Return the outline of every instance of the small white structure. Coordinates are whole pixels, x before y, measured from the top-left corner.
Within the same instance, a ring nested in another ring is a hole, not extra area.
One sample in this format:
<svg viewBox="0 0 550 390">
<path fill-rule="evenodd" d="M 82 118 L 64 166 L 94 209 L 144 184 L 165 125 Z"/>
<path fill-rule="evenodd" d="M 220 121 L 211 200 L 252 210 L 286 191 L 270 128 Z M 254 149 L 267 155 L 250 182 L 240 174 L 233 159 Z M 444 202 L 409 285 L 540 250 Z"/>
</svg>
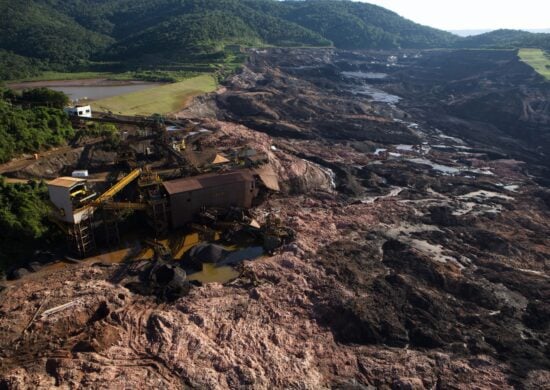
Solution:
<svg viewBox="0 0 550 390">
<path fill-rule="evenodd" d="M 73 171 L 71 176 L 75 178 L 86 178 L 90 175 L 89 174 L 88 170 L 77 170 Z"/>
<path fill-rule="evenodd" d="M 54 214 L 56 218 L 65 222 L 76 224 L 80 223 L 89 210 L 80 207 L 80 202 L 86 198 L 95 196 L 95 194 L 89 194 L 86 184 L 86 180 L 78 178 L 68 177 L 60 177 L 47 183 L 50 201 L 55 205 L 56 209 Z"/>
<path fill-rule="evenodd" d="M 83 106 L 81 105 L 77 105 L 73 107 L 68 107 L 63 110 L 70 116 L 75 116 L 87 118 L 92 118 L 92 110 L 90 105 Z"/>
</svg>

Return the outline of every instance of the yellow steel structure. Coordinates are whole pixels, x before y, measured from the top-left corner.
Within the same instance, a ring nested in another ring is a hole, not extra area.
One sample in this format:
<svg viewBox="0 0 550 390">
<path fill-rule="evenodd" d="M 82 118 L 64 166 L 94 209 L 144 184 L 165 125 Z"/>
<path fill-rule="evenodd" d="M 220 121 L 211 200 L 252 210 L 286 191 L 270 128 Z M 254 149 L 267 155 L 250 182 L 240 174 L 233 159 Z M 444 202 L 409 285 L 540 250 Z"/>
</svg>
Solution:
<svg viewBox="0 0 550 390">
<path fill-rule="evenodd" d="M 97 206 L 108 201 L 113 198 L 116 194 L 122 190 L 140 175 L 142 171 L 140 167 L 132 171 L 127 175 L 120 180 L 114 185 L 109 189 L 94 200 L 92 201 L 92 205 Z"/>
<path fill-rule="evenodd" d="M 133 202 L 116 202 L 108 201 L 103 204 L 103 208 L 109 210 L 122 210 L 126 209 L 137 210 L 146 210 L 147 208 L 147 204 L 145 203 Z"/>
</svg>

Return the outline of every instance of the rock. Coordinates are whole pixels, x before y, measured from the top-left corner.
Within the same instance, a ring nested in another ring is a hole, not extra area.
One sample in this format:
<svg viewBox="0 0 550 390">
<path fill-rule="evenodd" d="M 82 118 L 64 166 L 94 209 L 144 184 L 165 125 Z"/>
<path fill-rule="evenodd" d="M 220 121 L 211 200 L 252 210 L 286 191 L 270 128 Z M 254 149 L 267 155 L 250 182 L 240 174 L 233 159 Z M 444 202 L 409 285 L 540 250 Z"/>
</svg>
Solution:
<svg viewBox="0 0 550 390">
<path fill-rule="evenodd" d="M 193 247 L 188 251 L 185 254 L 182 260 L 182 264 L 185 264 L 186 266 L 190 266 L 201 271 L 203 263 L 218 263 L 222 261 L 230 252 L 226 250 L 221 246 L 214 244 L 200 244 Z"/>
<path fill-rule="evenodd" d="M 251 299 L 258 300 L 260 299 L 262 295 L 261 294 L 257 288 L 255 288 L 250 291 L 249 295 Z"/>
<path fill-rule="evenodd" d="M 447 226 L 456 226 L 458 223 L 458 218 L 453 215 L 453 211 L 450 207 L 444 206 L 434 207 L 430 208 L 430 218 L 432 223 L 436 225 Z"/>
<path fill-rule="evenodd" d="M 550 303 L 537 300 L 528 303 L 523 319 L 524 323 L 528 326 L 533 329 L 542 330 L 548 330 L 550 323 Z"/>
<path fill-rule="evenodd" d="M 8 272 L 7 279 L 10 280 L 17 280 L 22 278 L 30 273 L 26 268 L 18 268 Z"/>
<path fill-rule="evenodd" d="M 32 262 L 28 264 L 27 269 L 31 272 L 36 272 L 40 270 L 43 266 L 43 265 L 38 262 Z"/>
<path fill-rule="evenodd" d="M 185 271 L 176 264 L 172 264 L 162 260 L 158 259 L 141 263 L 141 271 L 138 275 L 140 281 L 131 281 L 126 283 L 126 287 L 136 293 L 144 295 L 154 295 L 161 300 L 165 301 L 172 302 L 188 294 L 190 290 L 190 285 Z"/>
</svg>

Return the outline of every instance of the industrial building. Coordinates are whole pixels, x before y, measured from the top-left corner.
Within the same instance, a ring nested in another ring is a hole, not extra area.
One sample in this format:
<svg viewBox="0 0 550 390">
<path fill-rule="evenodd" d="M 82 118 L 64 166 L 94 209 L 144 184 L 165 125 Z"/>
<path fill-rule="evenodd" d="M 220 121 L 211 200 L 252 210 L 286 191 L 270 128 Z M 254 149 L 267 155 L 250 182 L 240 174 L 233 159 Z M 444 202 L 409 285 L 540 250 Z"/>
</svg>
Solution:
<svg viewBox="0 0 550 390">
<path fill-rule="evenodd" d="M 48 189 L 50 201 L 55 207 L 54 212 L 54 216 L 58 219 L 65 222 L 73 224 L 79 224 L 87 213 L 87 207 L 84 207 L 86 200 L 91 199 L 96 194 L 89 193 L 85 179 L 70 177 L 60 177 L 48 183 Z"/>
<path fill-rule="evenodd" d="M 242 170 L 223 174 L 208 174 L 169 181 L 164 182 L 163 185 L 169 197 L 171 220 L 172 226 L 175 228 L 180 227 L 185 225 L 193 219 L 194 215 L 200 211 L 202 207 L 228 207 L 233 206 L 245 208 L 251 208 L 253 199 L 257 196 L 258 190 L 255 183 L 254 176 L 248 171 Z"/>
<path fill-rule="evenodd" d="M 87 181 L 89 173 L 85 165 L 74 171 L 76 177 L 61 177 L 47 183 L 52 207 L 51 219 L 66 233 L 71 251 L 82 257 L 87 256 L 96 249 L 96 240 L 110 244 L 119 242 L 118 224 L 128 215 L 127 211 L 142 211 L 145 221 L 155 232 L 157 236 L 162 236 L 171 228 L 188 226 L 202 209 L 210 207 L 223 208 L 250 208 L 261 189 L 268 191 L 279 191 L 278 177 L 269 165 L 267 154 L 247 147 L 239 147 L 223 150 L 216 149 L 202 150 L 198 142 L 212 132 L 201 128 L 192 122 L 170 121 L 170 127 L 177 127 L 178 131 L 168 131 L 163 117 L 124 117 L 105 114 L 91 119 L 95 122 L 114 123 L 133 128 L 132 134 L 124 137 L 118 148 L 113 168 L 125 170 L 125 175 L 111 182 L 107 189 Z M 76 127 L 89 120 L 79 118 L 83 114 L 87 114 L 85 107 L 75 107 L 77 113 L 72 118 Z M 97 188 L 96 194 L 91 188 Z"/>
<path fill-rule="evenodd" d="M 150 225 L 160 234 L 169 227 L 178 228 L 188 225 L 204 207 L 214 207 L 227 208 L 231 207 L 250 208 L 259 191 L 258 183 L 264 183 L 259 175 L 248 169 L 244 169 L 223 173 L 211 173 L 164 181 L 153 174 L 144 172 L 140 169 L 135 169 L 103 193 L 99 195 L 90 191 L 85 179 L 69 177 L 61 177 L 48 182 L 48 191 L 53 208 L 52 217 L 66 233 L 70 248 L 76 255 L 85 256 L 95 249 L 95 230 L 102 225 L 107 233 L 106 241 L 116 241 L 118 230 L 115 220 L 111 215 L 118 210 L 127 210 L 144 211 Z M 136 179 L 139 198 L 133 201 L 117 201 L 115 196 Z"/>
</svg>

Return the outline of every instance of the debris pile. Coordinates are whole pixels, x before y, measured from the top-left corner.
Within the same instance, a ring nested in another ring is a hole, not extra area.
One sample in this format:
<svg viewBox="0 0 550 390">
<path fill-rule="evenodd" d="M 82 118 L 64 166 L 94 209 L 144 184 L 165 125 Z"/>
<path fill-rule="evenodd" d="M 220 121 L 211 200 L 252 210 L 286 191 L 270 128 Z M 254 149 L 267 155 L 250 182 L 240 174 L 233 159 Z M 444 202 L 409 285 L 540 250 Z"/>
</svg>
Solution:
<svg viewBox="0 0 550 390">
<path fill-rule="evenodd" d="M 188 294 L 190 290 L 190 284 L 187 278 L 186 272 L 176 263 L 166 261 L 159 258 L 152 260 L 141 261 L 131 265 L 128 270 L 123 285 L 130 290 L 135 293 L 143 295 L 155 296 L 161 301 L 172 302 Z"/>
</svg>

